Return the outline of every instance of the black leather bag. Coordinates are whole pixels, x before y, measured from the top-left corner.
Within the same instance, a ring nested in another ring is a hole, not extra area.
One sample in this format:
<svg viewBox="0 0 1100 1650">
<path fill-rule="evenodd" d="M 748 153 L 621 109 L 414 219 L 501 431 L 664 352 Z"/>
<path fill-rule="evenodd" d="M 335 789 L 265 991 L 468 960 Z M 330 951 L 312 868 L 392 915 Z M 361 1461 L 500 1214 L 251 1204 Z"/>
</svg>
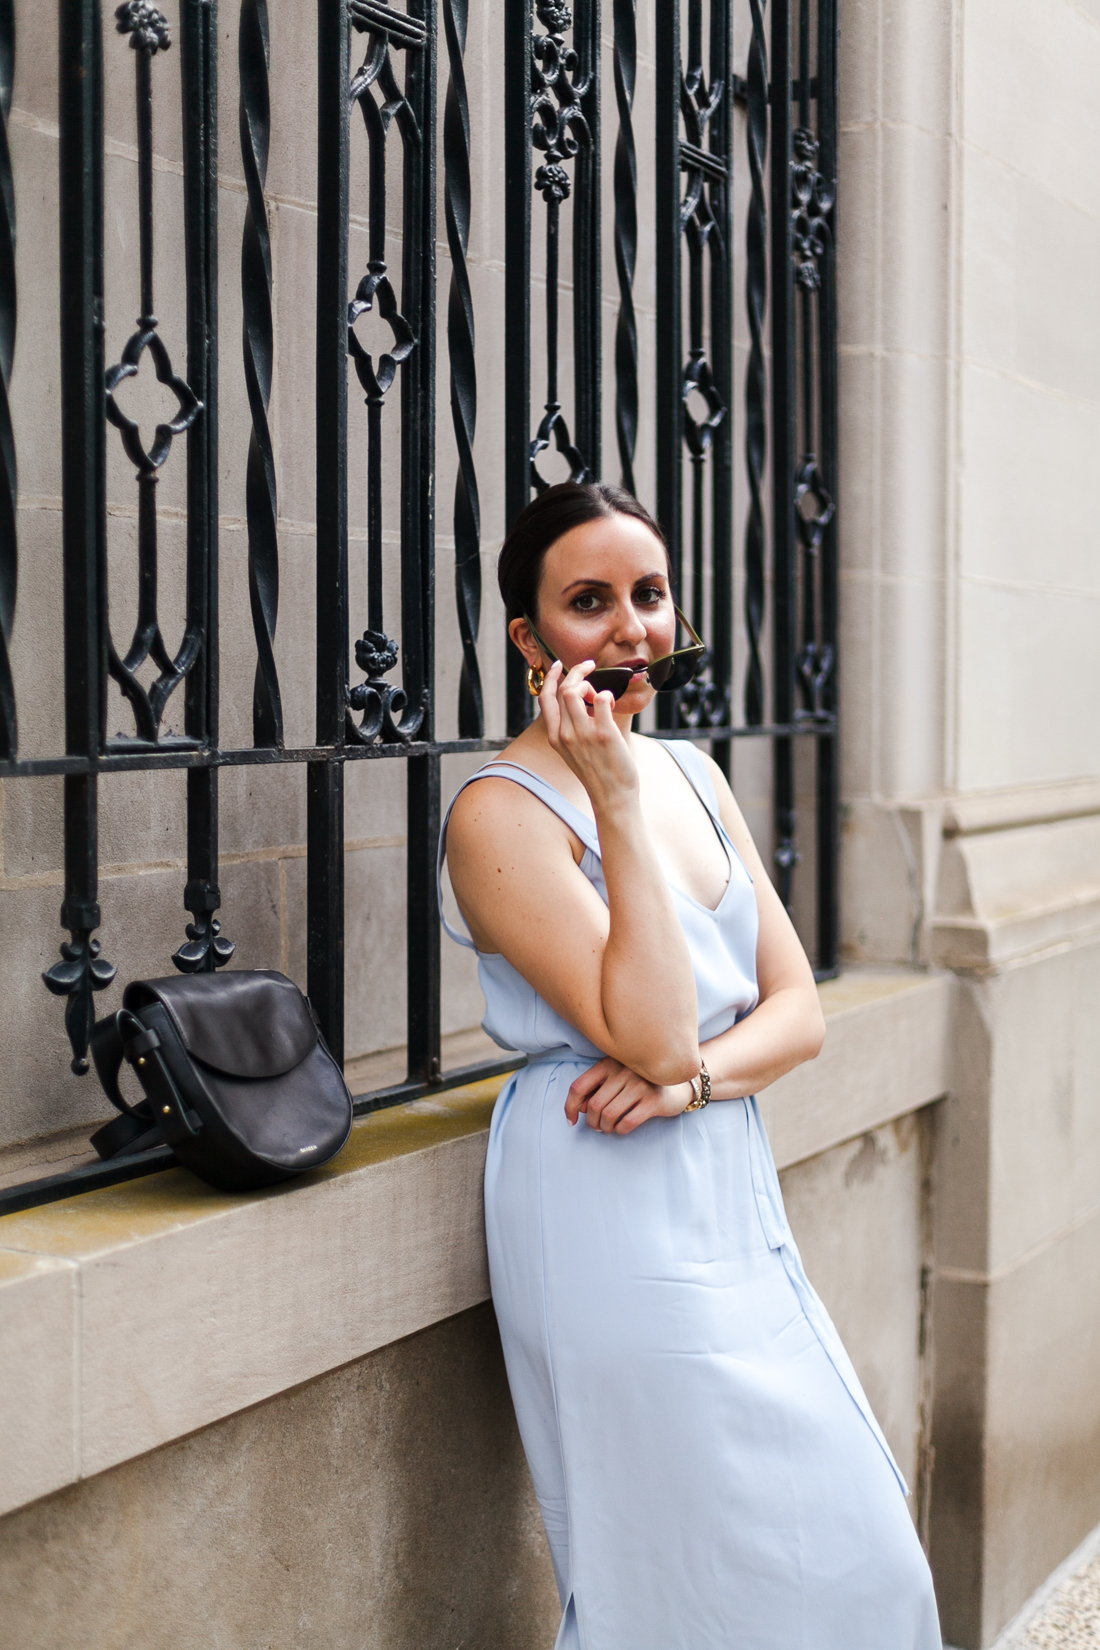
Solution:
<svg viewBox="0 0 1100 1650">
<path fill-rule="evenodd" d="M 292 1177 L 331 1159 L 347 1142 L 352 1122 L 352 1101 L 341 1071 L 326 1046 L 310 1003 L 293 982 L 276 971 L 239 971 L 216 975 L 208 973 L 132 982 L 125 990 L 122 1010 L 95 1025 L 90 1048 L 104 1090 L 122 1115 L 92 1134 L 91 1144 L 104 1160 L 169 1144 L 178 1161 L 214 1187 L 230 1191 L 258 1188 Z M 146 1097 L 134 1107 L 121 1095 L 118 1080 L 123 1058 L 132 1066 Z"/>
</svg>

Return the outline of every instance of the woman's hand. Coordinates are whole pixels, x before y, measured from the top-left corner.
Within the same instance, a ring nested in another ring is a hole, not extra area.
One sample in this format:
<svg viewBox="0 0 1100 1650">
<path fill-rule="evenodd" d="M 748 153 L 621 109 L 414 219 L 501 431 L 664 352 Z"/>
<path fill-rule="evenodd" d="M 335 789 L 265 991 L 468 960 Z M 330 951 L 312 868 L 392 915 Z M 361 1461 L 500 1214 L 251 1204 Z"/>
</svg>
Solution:
<svg viewBox="0 0 1100 1650">
<path fill-rule="evenodd" d="M 602 1132 L 630 1133 L 641 1124 L 654 1117 L 673 1117 L 683 1112 L 692 1099 L 692 1090 L 689 1082 L 663 1087 L 652 1084 L 612 1058 L 604 1057 L 573 1082 L 568 1093 L 565 1110 L 569 1123 L 574 1126 L 583 1112 L 589 1126 Z"/>
<path fill-rule="evenodd" d="M 597 692 L 585 678 L 596 667 L 593 660 L 583 660 L 566 673 L 558 660 L 548 670 L 538 700 L 550 747 L 561 757 L 587 790 L 597 817 L 626 799 L 636 804 L 640 788 L 638 771 L 632 753 L 615 720 L 613 694 Z"/>
</svg>

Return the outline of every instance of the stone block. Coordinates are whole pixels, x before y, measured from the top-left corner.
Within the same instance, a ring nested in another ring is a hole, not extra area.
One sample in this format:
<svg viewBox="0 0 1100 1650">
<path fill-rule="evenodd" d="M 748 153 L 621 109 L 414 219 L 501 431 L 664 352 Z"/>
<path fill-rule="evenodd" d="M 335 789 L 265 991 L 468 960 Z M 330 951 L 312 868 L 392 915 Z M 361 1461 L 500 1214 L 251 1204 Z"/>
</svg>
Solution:
<svg viewBox="0 0 1100 1650">
<path fill-rule="evenodd" d="M 1095 200 L 1089 213 L 1044 189 L 1027 177 L 1016 179 L 1016 239 L 1012 262 L 1016 273 L 1017 317 L 1015 332 L 1015 369 L 1023 378 L 1096 406 L 1100 364 L 1100 340 L 1090 323 L 1095 302 L 1088 273 L 1100 259 L 1100 225 L 1095 216 Z"/>
<path fill-rule="evenodd" d="M 840 743 L 841 791 L 847 804 L 874 793 L 878 786 L 878 696 L 865 685 L 876 674 L 880 652 L 877 618 L 877 580 L 872 572 L 861 569 L 840 573 L 840 701 L 847 735 Z"/>
<path fill-rule="evenodd" d="M 881 488 L 879 564 L 884 577 L 913 582 L 943 582 L 945 574 L 944 545 L 948 451 L 942 430 L 949 399 L 948 371 L 942 352 L 891 351 L 881 363 L 878 446 L 881 465 L 879 484 Z M 943 671 L 941 642 L 929 664 Z"/>
<path fill-rule="evenodd" d="M 873 243 L 881 262 L 881 344 L 888 349 L 910 352 L 924 357 L 942 355 L 948 347 L 950 329 L 949 312 L 950 147 L 946 139 L 900 122 L 892 106 L 880 137 L 881 190 L 889 207 L 882 213 L 880 234 Z"/>
<path fill-rule="evenodd" d="M 271 767 L 249 766 L 222 768 L 219 778 L 219 829 L 223 861 L 231 861 L 236 855 L 270 853 L 306 844 L 306 776 L 302 767 L 279 764 Z"/>
<path fill-rule="evenodd" d="M 932 1438 L 936 1456 L 932 1480 L 930 1556 L 945 1643 L 978 1647 L 992 1642 L 982 1628 L 982 1577 L 986 1494 L 984 1433 L 988 1330 L 985 1291 L 981 1280 L 946 1278 L 938 1267 L 933 1296 L 933 1342 L 935 1350 L 935 1395 Z"/>
<path fill-rule="evenodd" d="M 59 506 L 61 469 L 59 358 L 56 342 L 59 244 L 58 143 L 56 136 L 13 107 L 8 133 L 17 192 L 18 233 L 16 245 L 16 281 L 18 312 L 18 333 L 10 390 L 21 500 L 25 503 L 50 501 Z M 38 17 L 31 21 L 29 8 L 20 8 L 16 72 L 18 86 L 30 51 L 22 32 L 38 31 Z M 56 19 L 50 15 L 49 73 L 56 77 Z M 56 83 L 54 78 L 49 121 L 57 122 Z M 52 340 L 48 351 L 30 340 Z M 55 525 L 60 539 L 60 518 Z"/>
<path fill-rule="evenodd" d="M 1100 1358 L 1100 1220 L 1094 1203 L 1091 1213 L 1032 1258 L 993 1279 L 989 1289 L 989 1374 L 985 1484 L 987 1522 L 983 1582 L 983 1643 L 992 1640 L 1051 1571 L 1100 1521 L 1100 1388 L 1095 1377 Z"/>
<path fill-rule="evenodd" d="M 32 1501 L 72 1482 L 78 1470 L 78 1311 L 77 1270 L 72 1262 L 0 1249 L 0 1487 L 0 1513 Z"/>
<path fill-rule="evenodd" d="M 390 846 L 347 854 L 345 861 L 345 950 L 347 1018 L 344 1053 L 347 1059 L 405 1042 L 407 937 L 405 924 L 406 868 L 404 848 Z"/>
<path fill-rule="evenodd" d="M 560 1613 L 549 1555 L 516 1429 L 492 1309 L 486 1304 L 54 1497 L 0 1522 L 0 1611 L 19 1650 L 101 1650 L 209 1650 L 210 1645 L 300 1647 L 305 1650 L 451 1650 L 459 1644 L 541 1650 L 552 1641 Z"/>
<path fill-rule="evenodd" d="M 939 793 L 944 785 L 944 627 L 945 591 L 943 583 L 930 578 L 910 581 L 883 581 L 878 594 L 881 655 L 878 691 L 879 707 L 879 738 L 878 769 L 883 793 L 888 797 L 918 798 Z"/>
<path fill-rule="evenodd" d="M 861 126 L 841 131 L 838 167 L 838 234 L 837 243 L 838 335 L 843 347 L 875 349 L 882 348 L 882 275 L 879 245 L 881 173 L 882 169 L 881 136 L 877 126 Z"/>
<path fill-rule="evenodd" d="M 18 17 L 18 50 L 16 55 L 12 102 L 15 110 L 45 124 L 56 125 L 58 109 L 58 63 L 56 18 L 50 11 L 30 6 L 21 8 Z"/>
<path fill-rule="evenodd" d="M 783 1169 L 857 1138 L 942 1096 L 949 1088 L 948 1037 L 954 983 L 944 975 L 923 975 L 905 970 L 854 970 L 819 987 L 827 1028 L 825 1046 L 817 1060 L 797 1068 L 762 1092 L 760 1102 L 777 1164 Z"/>
<path fill-rule="evenodd" d="M 945 135 L 951 133 L 953 121 L 952 92 L 955 13 L 949 0 L 909 0 L 881 15 L 881 108 L 888 119 L 930 134 Z M 842 27 L 842 42 L 853 28 L 847 16 Z M 845 63 L 842 51 L 842 86 Z M 858 47 L 849 54 L 855 59 Z"/>
<path fill-rule="evenodd" d="M 936 880 L 939 861 L 941 808 L 934 803 L 893 806 L 860 798 L 845 806 L 841 838 L 841 930 L 843 955 L 851 964 L 904 963 L 912 966 L 926 962 L 930 954 L 928 930 L 935 904 Z"/>
<path fill-rule="evenodd" d="M 946 966 L 986 969 L 1027 957 L 1050 946 L 1087 941 L 1100 931 L 1100 815 L 1023 826 L 1017 829 L 958 835 L 944 844 L 931 940 L 934 958 Z"/>
<path fill-rule="evenodd" d="M 842 127 L 864 125 L 875 120 L 880 113 L 882 98 L 881 60 L 882 54 L 883 14 L 873 0 L 850 0 L 841 37 L 839 114 Z"/>
<path fill-rule="evenodd" d="M 966 578 L 1016 588 L 1031 599 L 1060 588 L 1092 605 L 1096 600 L 1097 577 L 1088 534 L 1081 531 L 1080 523 L 1088 519 L 1090 460 L 1100 434 L 1100 407 L 1095 398 L 1074 400 L 1000 371 L 991 372 L 976 365 L 962 368 L 961 426 L 966 482 L 961 502 L 960 531 L 961 570 Z M 998 783 L 1021 782 L 1048 776 L 1024 774 Z M 973 788 L 979 782 L 965 780 L 962 789 Z M 1036 546 L 1042 546 L 1040 562 L 1036 561 Z"/>
<path fill-rule="evenodd" d="M 64 752 L 64 645 L 62 623 L 61 513 L 54 501 L 47 501 L 40 507 L 20 508 L 17 519 L 21 568 L 35 567 L 35 582 L 24 576 L 20 586 L 11 649 L 12 672 L 15 686 L 20 753 L 28 758 L 59 755 Z M 49 785 L 44 792 L 43 831 L 46 841 L 51 835 Z"/>
<path fill-rule="evenodd" d="M 276 459 L 280 516 L 300 526 L 315 520 L 316 461 L 313 428 L 315 404 L 315 339 L 313 323 L 302 325 L 303 319 L 314 314 L 316 287 L 316 220 L 313 212 L 280 200 L 273 213 L 278 260 L 274 276 L 274 308 L 279 361 L 276 399 Z"/>
<path fill-rule="evenodd" d="M 364 1118 L 337 1162 L 289 1185 L 243 1196 L 216 1193 L 179 1168 L 0 1220 L 0 1250 L 77 1262 L 80 1270 L 80 1475 L 86 1477 L 343 1364 L 487 1298 L 481 1182 L 487 1122 L 500 1081 Z"/>
<path fill-rule="evenodd" d="M 957 982 L 951 1031 L 951 1066 L 949 1090 L 941 1107 L 937 1134 L 935 1259 L 941 1276 L 947 1272 L 962 1284 L 984 1277 L 989 1261 L 990 1160 L 991 1148 L 989 1093 L 995 1049 L 995 1029 L 985 1011 L 985 1000 L 977 982 L 964 978 Z"/>
<path fill-rule="evenodd" d="M 1063 948 L 1028 963 L 1011 967 L 978 988 L 986 1001 L 986 1012 L 996 1031 L 991 1118 L 993 1149 L 990 1219 L 990 1268 L 1001 1271 L 1089 1216 L 1100 1201 L 1100 1071 L 1095 1007 L 1100 980 L 1100 942 L 1070 950 Z"/>
<path fill-rule="evenodd" d="M 959 149 L 961 278 L 958 291 L 959 319 L 967 356 L 985 366 L 1007 372 L 1014 371 L 1018 300 L 1016 258 L 1017 177 L 1001 158 L 975 146 L 965 144 Z"/>
<path fill-rule="evenodd" d="M 843 415 L 840 428 L 840 475 L 839 508 L 843 512 L 844 530 L 840 537 L 841 578 L 850 579 L 876 568 L 880 549 L 879 520 L 880 501 L 877 465 L 866 461 L 879 451 L 881 430 L 881 361 L 870 345 L 850 343 L 846 331 L 839 362 L 839 394 Z"/>
<path fill-rule="evenodd" d="M 977 789 L 1059 781 L 1096 773 L 1100 767 L 1100 730 L 1085 709 L 1100 682 L 1100 658 L 1092 645 L 1100 603 L 1087 588 L 1042 590 L 987 581 L 962 584 L 959 603 L 959 776 L 962 789 Z"/>
<path fill-rule="evenodd" d="M 1086 158 L 1100 139 L 1100 113 L 1089 91 L 1100 71 L 1100 39 L 1084 8 L 1046 0 L 1031 5 L 1030 0 L 984 0 L 967 8 L 961 23 L 960 61 L 965 64 L 965 134 L 967 141 L 1004 159 L 1013 169 L 1088 212 L 1095 212 L 1096 175 Z M 1017 111 L 1028 107 L 1037 87 L 1045 88 L 1041 119 L 1020 121 Z"/>
</svg>

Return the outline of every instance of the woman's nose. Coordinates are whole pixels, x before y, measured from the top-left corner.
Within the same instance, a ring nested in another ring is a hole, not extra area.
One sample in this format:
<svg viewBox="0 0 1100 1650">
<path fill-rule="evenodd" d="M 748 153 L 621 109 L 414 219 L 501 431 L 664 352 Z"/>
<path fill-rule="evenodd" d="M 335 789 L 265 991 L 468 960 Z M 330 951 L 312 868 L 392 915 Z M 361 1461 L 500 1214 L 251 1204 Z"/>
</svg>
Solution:
<svg viewBox="0 0 1100 1650">
<path fill-rule="evenodd" d="M 615 641 L 636 643 L 644 639 L 647 634 L 646 626 L 632 602 L 619 607 L 614 637 Z"/>
</svg>

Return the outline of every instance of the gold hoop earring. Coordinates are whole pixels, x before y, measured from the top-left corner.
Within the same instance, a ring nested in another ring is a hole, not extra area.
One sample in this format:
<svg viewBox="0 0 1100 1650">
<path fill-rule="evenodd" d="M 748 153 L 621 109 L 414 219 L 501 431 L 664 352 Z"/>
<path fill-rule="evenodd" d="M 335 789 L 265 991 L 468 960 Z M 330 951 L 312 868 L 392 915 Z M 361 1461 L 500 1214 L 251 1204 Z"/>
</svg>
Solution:
<svg viewBox="0 0 1100 1650">
<path fill-rule="evenodd" d="M 538 668 L 529 665 L 526 675 L 526 684 L 529 695 L 536 700 L 539 696 L 545 679 L 545 673 Z"/>
</svg>

